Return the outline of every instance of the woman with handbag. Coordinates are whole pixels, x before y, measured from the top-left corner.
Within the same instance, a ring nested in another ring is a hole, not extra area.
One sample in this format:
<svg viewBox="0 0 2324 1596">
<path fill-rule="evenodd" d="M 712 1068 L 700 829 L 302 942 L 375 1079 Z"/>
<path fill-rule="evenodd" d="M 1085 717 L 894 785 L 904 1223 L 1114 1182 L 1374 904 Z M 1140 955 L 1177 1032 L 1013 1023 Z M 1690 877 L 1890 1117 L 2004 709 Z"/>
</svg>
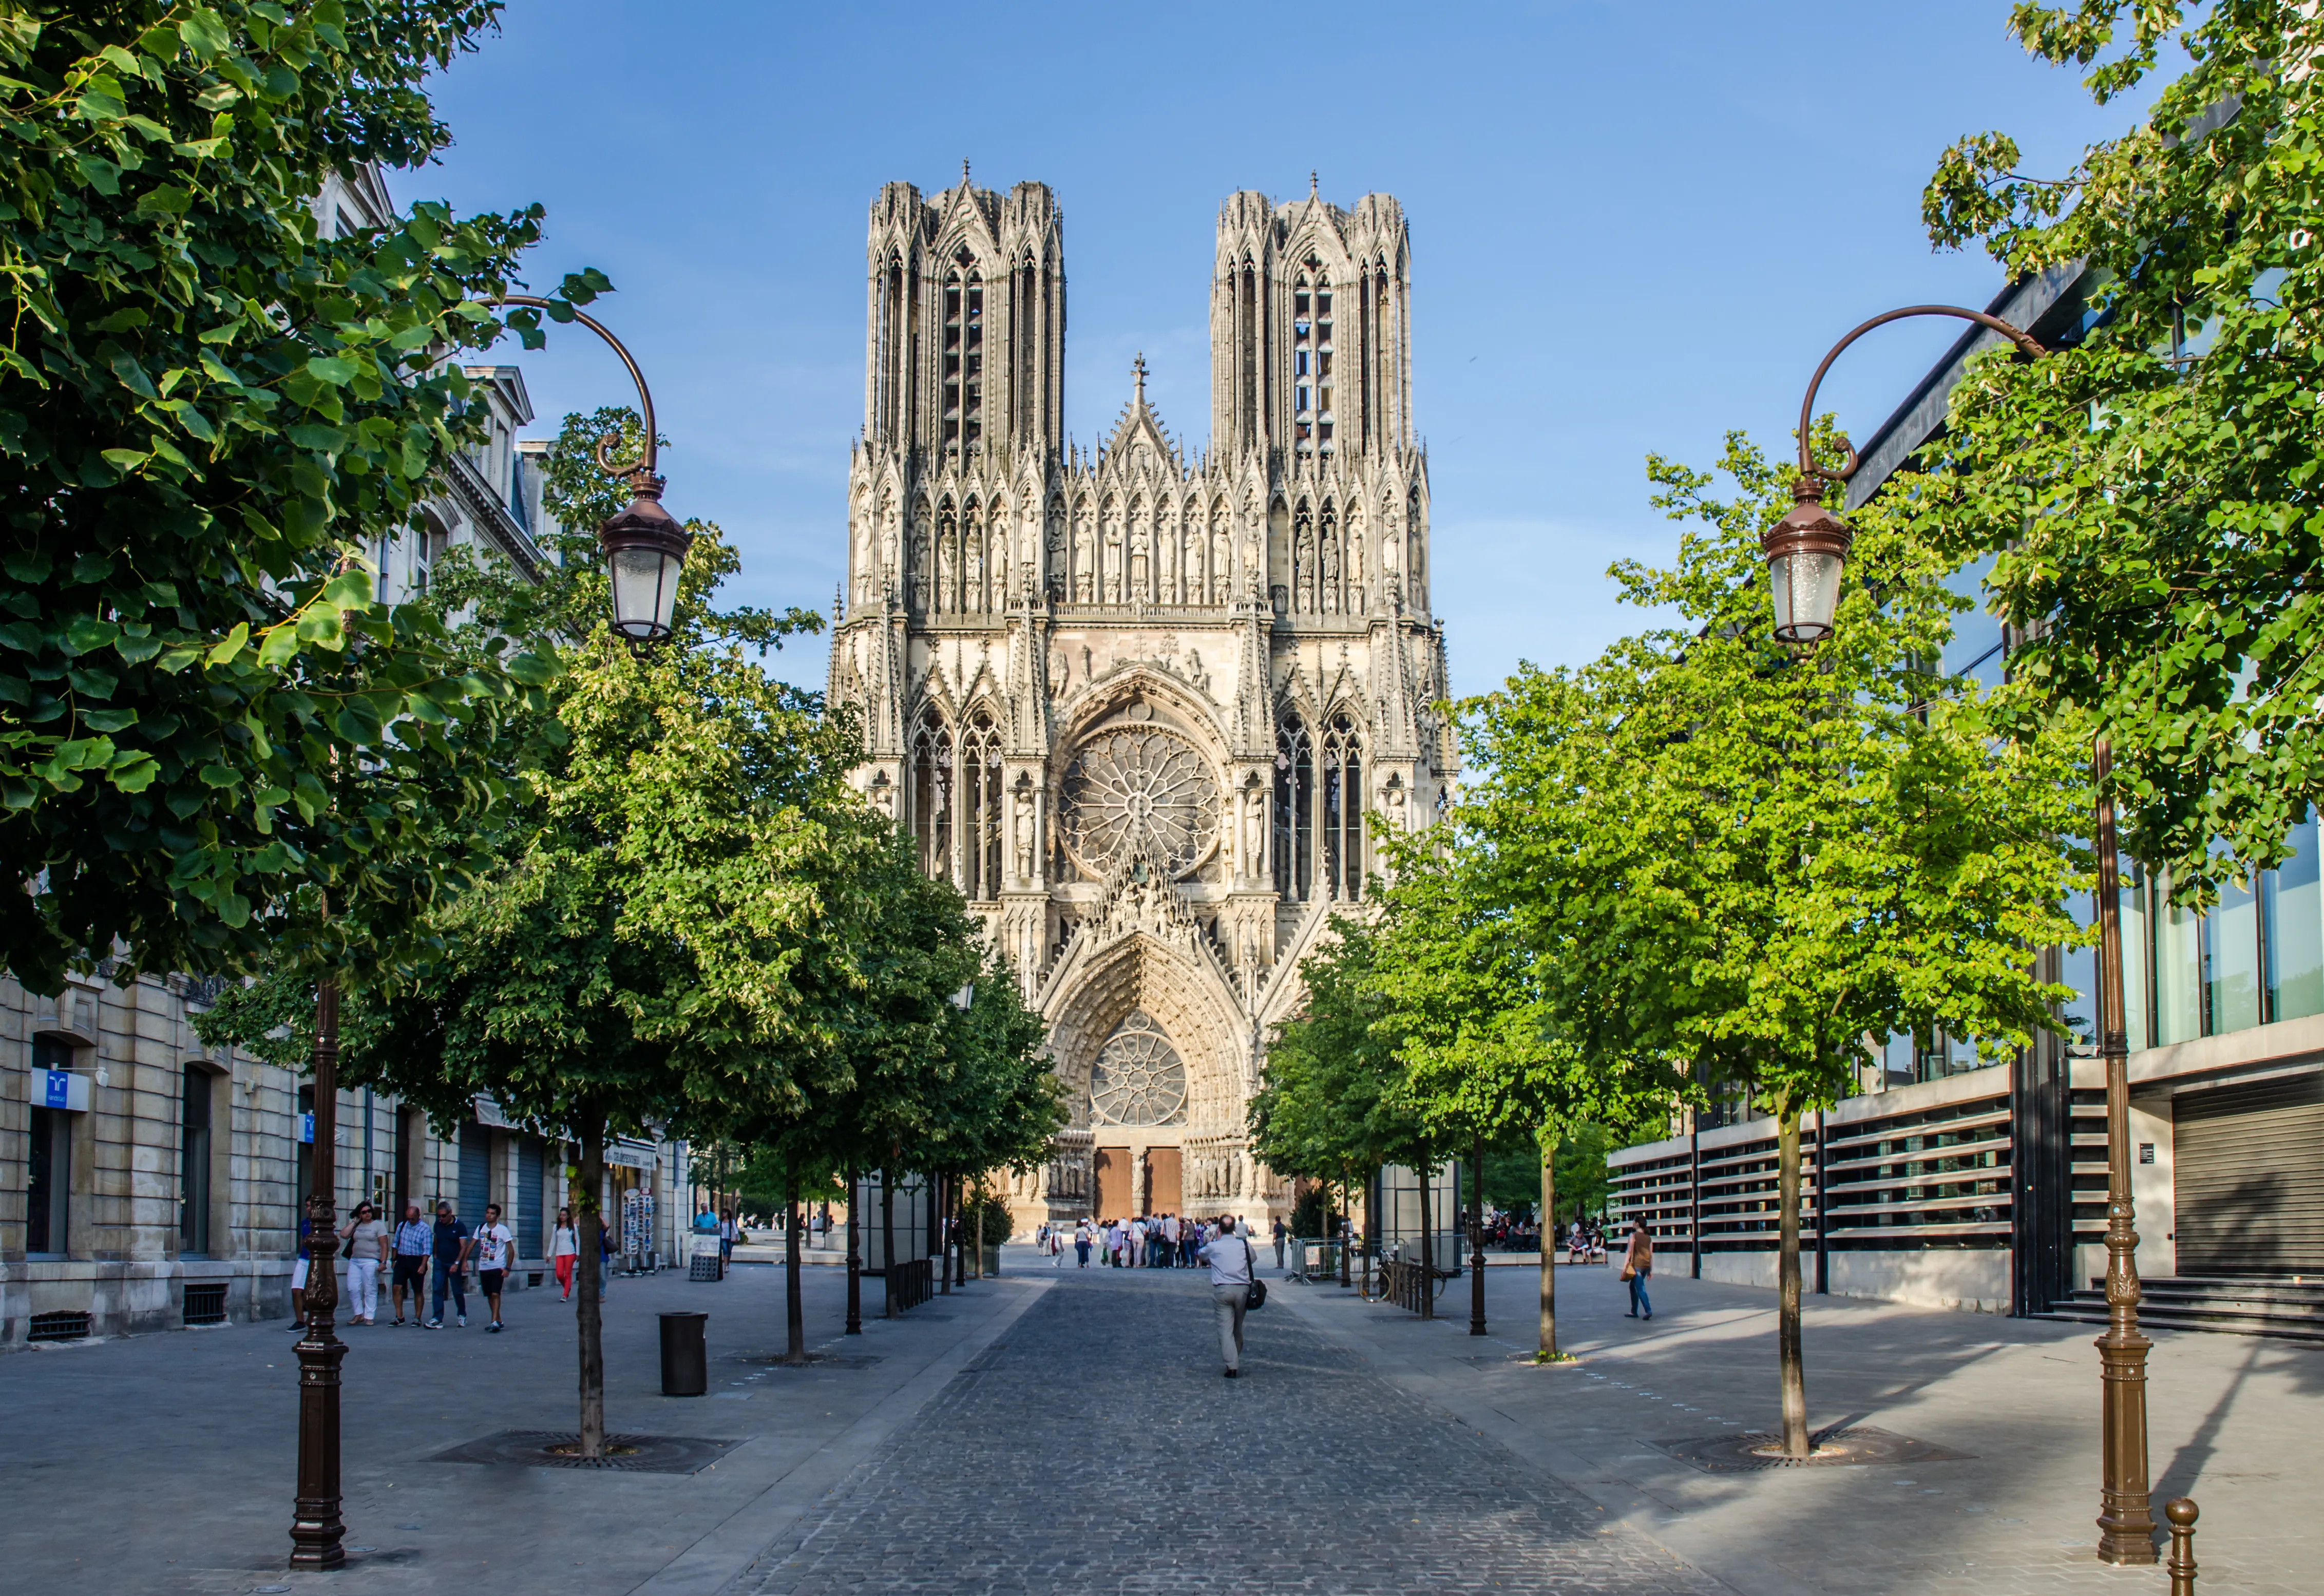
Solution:
<svg viewBox="0 0 2324 1596">
<path fill-rule="evenodd" d="M 1652 1267 L 1653 1242 L 1645 1220 L 1643 1216 L 1635 1220 L 1619 1278 L 1628 1283 L 1631 1305 L 1627 1316 L 1652 1319 L 1652 1308 L 1646 1287 Z"/>
<path fill-rule="evenodd" d="M 348 1224 L 337 1232 L 346 1241 L 341 1254 L 347 1263 L 348 1291 L 352 1311 L 350 1324 L 368 1325 L 375 1324 L 379 1276 L 388 1259 L 388 1227 L 379 1220 L 370 1202 L 358 1202 Z"/>
</svg>

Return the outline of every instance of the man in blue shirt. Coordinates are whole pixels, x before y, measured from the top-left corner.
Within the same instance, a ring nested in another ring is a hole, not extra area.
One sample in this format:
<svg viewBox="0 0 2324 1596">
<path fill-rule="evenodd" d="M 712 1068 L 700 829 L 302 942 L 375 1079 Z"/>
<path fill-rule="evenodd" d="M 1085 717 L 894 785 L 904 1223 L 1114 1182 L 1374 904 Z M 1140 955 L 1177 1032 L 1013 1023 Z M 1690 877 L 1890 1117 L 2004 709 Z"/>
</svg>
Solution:
<svg viewBox="0 0 2324 1596">
<path fill-rule="evenodd" d="M 433 1242 L 429 1225 L 422 1220 L 420 1206 L 414 1201 L 405 1204 L 403 1217 L 395 1229 L 392 1243 L 392 1289 L 395 1311 L 394 1326 L 401 1327 L 405 1323 L 403 1312 L 406 1289 L 410 1292 L 414 1324 L 424 1319 L 427 1268 Z"/>
<path fill-rule="evenodd" d="M 440 1329 L 447 1287 L 454 1301 L 459 1327 L 466 1325 L 465 1272 L 474 1244 L 471 1227 L 458 1219 L 450 1202 L 439 1200 L 431 1238 L 433 1267 L 431 1314 L 427 1328 Z"/>
</svg>

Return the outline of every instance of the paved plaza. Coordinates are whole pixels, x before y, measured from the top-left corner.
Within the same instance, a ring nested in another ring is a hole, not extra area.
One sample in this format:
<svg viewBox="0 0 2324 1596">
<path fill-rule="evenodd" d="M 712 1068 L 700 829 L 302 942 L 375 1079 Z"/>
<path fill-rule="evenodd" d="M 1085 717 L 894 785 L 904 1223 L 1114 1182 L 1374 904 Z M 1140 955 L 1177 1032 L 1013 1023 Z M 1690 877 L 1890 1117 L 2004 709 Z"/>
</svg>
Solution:
<svg viewBox="0 0 2324 1596">
<path fill-rule="evenodd" d="M 1201 1273 L 1058 1269 L 1011 1248 L 1008 1275 L 843 1338 L 841 1271 L 807 1272 L 809 1340 L 836 1359 L 798 1371 L 757 1361 L 781 1346 L 780 1272 L 742 1268 L 724 1282 L 618 1281 L 606 1306 L 610 1418 L 614 1430 L 738 1443 L 694 1475 L 572 1471 L 433 1461 L 449 1448 L 510 1430 L 571 1427 L 574 1349 L 569 1313 L 546 1290 L 510 1298 L 510 1333 L 348 1330 L 346 1398 L 347 1570 L 290 1575 L 282 1565 L 294 1456 L 295 1362 L 280 1323 L 28 1352 L 0 1359 L 0 1559 L 11 1588 L 46 1592 L 446 1591 L 740 1596 L 775 1592 L 1545 1590 L 1628 1592 L 2161 1593 L 2159 1571 L 2104 1569 L 2088 1557 L 2095 1501 L 2095 1360 L 2086 1328 L 1811 1298 L 1806 1341 L 1812 1421 L 1881 1427 L 1960 1455 L 1905 1465 L 1712 1473 L 1672 1457 L 1665 1444 L 1772 1424 L 1775 1398 L 1771 1295 L 1678 1279 L 1655 1282 L 1656 1318 L 1628 1321 L 1609 1272 L 1560 1269 L 1562 1321 L 1576 1365 L 1530 1366 L 1534 1270 L 1490 1269 L 1490 1335 L 1467 1335 L 1466 1282 L 1453 1284 L 1433 1323 L 1325 1287 L 1279 1283 L 1250 1326 L 1244 1379 L 1222 1380 Z M 2308 1593 L 2323 1562 L 2311 1489 L 2324 1464 L 2324 1347 L 2168 1333 L 2156 1336 L 2152 1409 L 2158 1492 L 2199 1499 L 2203 1592 Z M 712 1398 L 659 1397 L 653 1314 L 675 1306 L 710 1310 Z"/>
</svg>

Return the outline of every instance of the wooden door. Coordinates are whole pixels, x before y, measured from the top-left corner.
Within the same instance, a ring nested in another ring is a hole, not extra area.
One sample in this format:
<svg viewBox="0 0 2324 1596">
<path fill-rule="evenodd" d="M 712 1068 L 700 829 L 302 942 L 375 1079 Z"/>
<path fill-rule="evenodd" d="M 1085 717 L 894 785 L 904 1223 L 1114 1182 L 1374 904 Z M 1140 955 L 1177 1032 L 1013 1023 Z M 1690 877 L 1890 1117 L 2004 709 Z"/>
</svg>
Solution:
<svg viewBox="0 0 2324 1596">
<path fill-rule="evenodd" d="M 1148 1198 L 1144 1211 L 1148 1214 L 1182 1213 L 1181 1152 L 1177 1148 L 1156 1147 L 1148 1150 Z"/>
<path fill-rule="evenodd" d="M 1098 1147 L 1093 1153 L 1093 1196 L 1094 1216 L 1100 1221 L 1131 1217 L 1134 1212 L 1133 1167 L 1129 1147 Z"/>
</svg>

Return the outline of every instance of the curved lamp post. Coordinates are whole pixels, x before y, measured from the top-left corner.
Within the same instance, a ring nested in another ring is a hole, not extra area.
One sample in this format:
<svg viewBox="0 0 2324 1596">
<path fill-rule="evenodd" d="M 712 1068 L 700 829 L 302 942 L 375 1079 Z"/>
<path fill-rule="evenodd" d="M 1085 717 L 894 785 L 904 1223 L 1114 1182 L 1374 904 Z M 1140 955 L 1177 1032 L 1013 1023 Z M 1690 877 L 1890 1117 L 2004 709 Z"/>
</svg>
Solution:
<svg viewBox="0 0 2324 1596">
<path fill-rule="evenodd" d="M 638 364 L 622 343 L 597 320 L 576 309 L 572 318 L 599 336 L 621 359 L 638 387 L 642 416 L 642 453 L 637 461 L 619 465 L 612 454 L 620 436 L 611 432 L 598 441 L 595 457 L 601 471 L 627 482 L 634 494 L 631 504 L 601 524 L 596 534 L 606 558 L 613 592 L 612 630 L 636 646 L 657 642 L 670 636 L 679 574 L 693 537 L 659 503 L 665 479 L 657 474 L 658 447 L 654 411 L 648 385 Z M 499 304 L 548 310 L 553 302 L 530 295 L 503 295 Z"/>
<path fill-rule="evenodd" d="M 2145 1363 L 2151 1342 L 2137 1328 L 2138 1283 L 2129 1151 L 2127 1071 L 2116 821 L 2110 793 L 2111 745 L 2103 732 L 2094 739 L 2092 755 L 2099 930 L 2099 1050 L 2106 1071 L 2108 1182 L 2107 1233 L 2108 1325 L 2095 1343 L 2101 1354 L 2102 1490 L 2098 1555 L 2109 1564 L 2143 1564 L 2155 1562 L 2146 1433 Z M 1800 475 L 1794 484 L 1794 507 L 1761 536 L 1769 572 L 1776 638 L 1808 647 L 1830 636 L 1852 532 L 1844 520 L 1821 503 L 1825 484 L 1846 484 L 1861 463 L 1852 446 L 1836 471 L 1815 464 L 1810 445 L 1813 402 L 1821 380 L 1839 355 L 1865 333 L 1891 321 L 1932 314 L 1969 320 L 2001 334 L 2030 358 L 2048 353 L 2028 332 L 1987 313 L 1950 306 L 1916 306 L 1891 311 L 1862 323 L 1840 340 L 1817 367 L 1802 404 L 1798 430 Z"/>
</svg>

